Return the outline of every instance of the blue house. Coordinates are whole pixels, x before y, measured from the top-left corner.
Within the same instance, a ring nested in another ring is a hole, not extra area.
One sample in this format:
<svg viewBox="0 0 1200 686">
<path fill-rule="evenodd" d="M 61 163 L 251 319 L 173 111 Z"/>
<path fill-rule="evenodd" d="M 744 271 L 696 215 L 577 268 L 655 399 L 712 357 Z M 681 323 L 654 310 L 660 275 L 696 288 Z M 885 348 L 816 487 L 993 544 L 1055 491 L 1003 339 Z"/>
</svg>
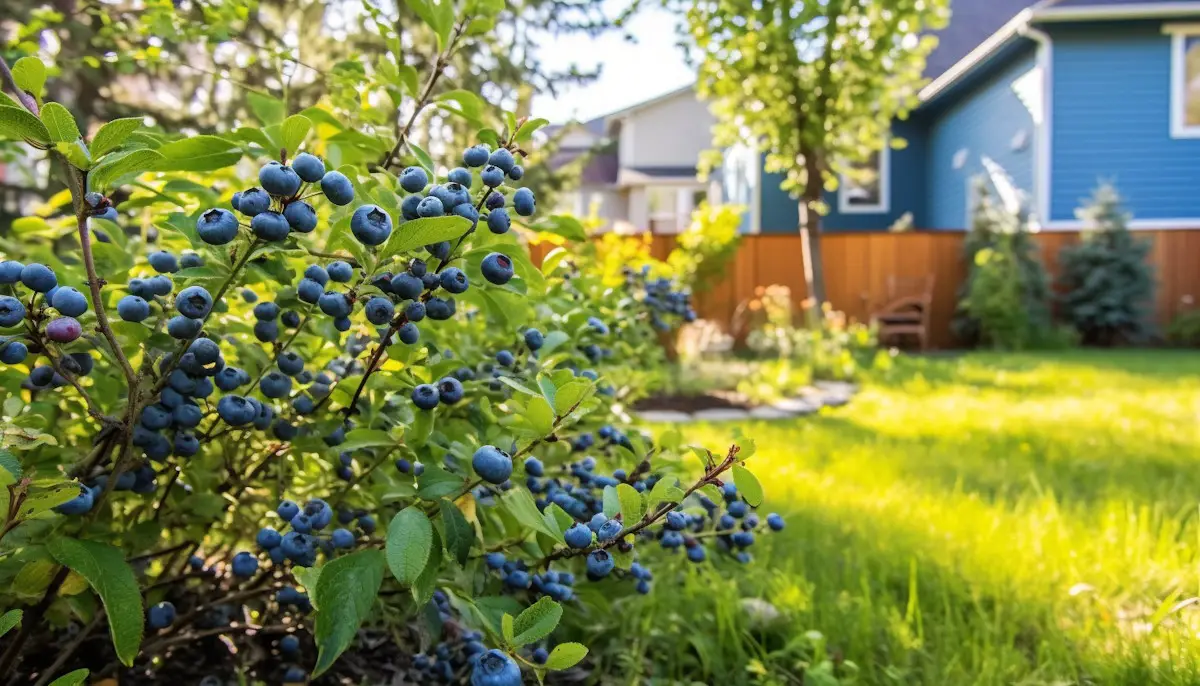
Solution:
<svg viewBox="0 0 1200 686">
<path fill-rule="evenodd" d="M 928 83 L 920 93 L 921 105 L 905 120 L 895 122 L 891 133 L 908 141 L 902 150 L 884 150 L 870 162 L 870 183 L 843 180 L 838 191 L 827 194 L 830 211 L 823 224 L 827 231 L 886 230 L 900 221 L 917 229 L 962 230 L 967 227 L 974 200 L 973 180 L 983 174 L 1004 203 L 1023 206 L 1042 230 L 1079 228 L 1074 212 L 1100 182 L 1113 182 L 1134 217 L 1133 229 L 1200 228 L 1200 2 L 1180 0 L 952 0 L 952 16 L 927 64 Z M 731 200 L 749 204 L 747 232 L 794 233 L 797 226 L 796 202 L 779 189 L 780 176 L 765 173 L 758 164 L 738 182 L 726 184 Z M 727 160 L 727 170 L 738 170 L 737 160 Z"/>
</svg>

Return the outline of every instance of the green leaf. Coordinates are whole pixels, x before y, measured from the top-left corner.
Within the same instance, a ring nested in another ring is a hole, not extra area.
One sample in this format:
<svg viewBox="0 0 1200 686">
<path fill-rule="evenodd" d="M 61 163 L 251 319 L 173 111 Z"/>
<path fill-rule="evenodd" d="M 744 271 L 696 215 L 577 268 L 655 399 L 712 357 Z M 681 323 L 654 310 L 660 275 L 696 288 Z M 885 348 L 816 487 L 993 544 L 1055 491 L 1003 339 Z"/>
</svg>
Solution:
<svg viewBox="0 0 1200 686">
<path fill-rule="evenodd" d="M 140 174 L 155 168 L 164 160 L 163 156 L 157 151 L 146 149 L 137 149 L 126 152 L 107 155 L 91 170 L 88 176 L 90 190 L 101 191 L 109 189 L 110 185 L 122 177 L 132 174 Z"/>
<path fill-rule="evenodd" d="M 124 554 L 117 548 L 94 541 L 84 541 L 67 538 L 53 538 L 47 545 L 47 550 L 56 561 L 83 576 L 100 597 L 104 605 L 116 654 L 123 664 L 130 667 L 138 653 L 143 634 L 143 601 L 133 572 L 125 560 Z"/>
<path fill-rule="evenodd" d="M 535 231 L 554 234 L 574 242 L 582 242 L 587 240 L 586 231 L 578 219 L 568 215 L 552 215 L 532 224 L 529 228 Z"/>
<path fill-rule="evenodd" d="M 37 56 L 27 56 L 19 59 L 12 65 L 11 70 L 14 82 L 22 90 L 34 96 L 34 98 L 40 101 L 46 78 L 46 68 L 44 64 Z"/>
<path fill-rule="evenodd" d="M 367 429 L 356 429 L 346 433 L 344 442 L 338 446 L 339 451 L 351 451 L 374 447 L 385 447 L 390 448 L 397 445 L 398 441 L 385 431 L 377 429 Z"/>
<path fill-rule="evenodd" d="M 554 533 L 548 526 L 529 492 L 524 489 L 512 489 L 502 497 L 502 501 L 506 505 L 509 512 L 521 524 L 529 528 L 546 534 L 553 537 Z"/>
<path fill-rule="evenodd" d="M 319 652 L 313 674 L 314 678 L 324 673 L 351 644 L 376 599 L 383 580 L 384 556 L 379 550 L 367 549 L 336 558 L 324 565 L 315 590 L 316 603 L 319 608 L 314 633 Z"/>
<path fill-rule="evenodd" d="M 479 121 L 484 106 L 483 101 L 473 92 L 462 89 L 454 89 L 441 94 L 437 99 L 443 109 L 459 114 L 471 121 Z M 450 107 L 447 103 L 453 103 L 457 107 Z"/>
<path fill-rule="evenodd" d="M 36 483 L 30 486 L 18 513 L 19 518 L 26 519 L 49 510 L 78 496 L 80 492 L 78 483 L 65 481 L 52 483 Z"/>
<path fill-rule="evenodd" d="M 578 643 L 569 642 L 559 644 L 552 650 L 545 664 L 546 668 L 552 670 L 563 670 L 571 668 L 580 662 L 588 653 L 588 647 Z"/>
<path fill-rule="evenodd" d="M 531 400 L 527 406 L 524 417 L 538 434 L 544 437 L 553 434 L 555 423 L 555 413 L 546 400 L 539 395 Z"/>
<path fill-rule="evenodd" d="M 4 470 L 0 474 L 0 487 L 19 481 L 23 474 L 23 471 L 19 460 L 10 452 L 6 450 L 0 449 L 0 470 Z"/>
<path fill-rule="evenodd" d="M 440 570 L 443 561 L 442 552 L 442 545 L 437 531 L 433 529 L 429 561 L 412 587 L 412 594 L 415 601 L 418 605 L 424 605 L 430 601 L 437 587 Z"/>
<path fill-rule="evenodd" d="M 639 522 L 645 513 L 642 494 L 627 483 L 619 483 L 616 488 L 623 520 L 624 526 L 629 527 Z"/>
<path fill-rule="evenodd" d="M 502 618 L 501 623 L 501 631 L 503 639 L 507 645 L 512 645 L 515 638 L 514 629 L 514 619 L 511 614 L 505 613 Z"/>
<path fill-rule="evenodd" d="M 23 616 L 23 610 L 19 609 L 11 609 L 0 616 L 0 638 L 12 629 L 20 624 Z"/>
<path fill-rule="evenodd" d="M 758 480 L 750 471 L 739 465 L 732 466 L 732 470 L 734 482 L 740 495 L 750 506 L 755 507 L 761 505 L 763 498 L 763 490 L 761 485 Z"/>
<path fill-rule="evenodd" d="M 535 603 L 526 609 L 517 616 L 513 624 L 514 637 L 511 642 L 515 646 L 522 646 L 542 640 L 550 634 L 557 626 L 563 613 L 562 607 L 548 596 L 544 596 Z"/>
<path fill-rule="evenodd" d="M 424 471 L 418 479 L 418 496 L 425 500 L 436 500 L 456 493 L 464 487 L 464 479 L 433 464 L 425 466 Z"/>
<path fill-rule="evenodd" d="M 432 526 L 423 511 L 413 505 L 396 514 L 389 525 L 385 547 L 387 563 L 396 579 L 402 584 L 411 586 L 415 583 L 428 562 L 432 545 Z"/>
<path fill-rule="evenodd" d="M 410 446 L 415 448 L 425 445 L 431 435 L 434 423 L 435 413 L 431 410 L 418 410 L 414 419 L 405 432 L 405 442 Z"/>
<path fill-rule="evenodd" d="M 73 116 L 66 107 L 56 102 L 45 103 L 41 110 L 41 118 L 50 134 L 52 141 L 69 143 L 80 139 L 80 133 Z"/>
<path fill-rule="evenodd" d="M 143 119 L 139 117 L 131 117 L 112 120 L 102 126 L 93 136 L 90 146 L 91 153 L 95 157 L 99 157 L 123 144 L 132 133 L 144 125 Z"/>
<path fill-rule="evenodd" d="M 548 119 L 538 118 L 528 120 L 519 127 L 515 135 L 515 142 L 524 142 L 530 140 L 536 131 L 549 124 Z"/>
<path fill-rule="evenodd" d="M 3 107 L 0 111 L 0 137 L 12 139 L 20 139 L 43 144 L 51 142 L 51 134 L 39 118 L 23 108 Z"/>
<path fill-rule="evenodd" d="M 497 378 L 497 380 L 525 394 L 537 397 L 539 393 L 522 384 L 518 381 L 510 377 L 502 376 Z"/>
<path fill-rule="evenodd" d="M 606 516 L 610 518 L 614 517 L 621 512 L 621 503 L 616 488 L 612 486 L 606 486 L 602 493 L 602 499 L 603 511 Z"/>
<path fill-rule="evenodd" d="M 570 340 L 570 336 L 565 331 L 549 331 L 544 337 L 543 347 L 539 351 L 539 356 L 543 358 L 547 357 L 556 349 Z"/>
<path fill-rule="evenodd" d="M 557 394 L 557 388 L 552 379 L 548 376 L 544 374 L 539 374 L 537 378 L 537 383 L 541 392 L 542 396 L 551 406 L 555 406 L 555 398 Z"/>
<path fill-rule="evenodd" d="M 565 538 L 563 533 L 575 523 L 574 518 L 570 515 L 557 504 L 552 503 L 543 511 L 543 518 L 546 524 L 554 535 L 553 537 L 560 543 L 565 543 Z"/>
<path fill-rule="evenodd" d="M 286 115 L 286 104 L 280 100 L 264 94 L 251 91 L 247 95 L 247 101 L 256 118 L 265 126 L 281 123 Z"/>
<path fill-rule="evenodd" d="M 580 403 L 592 394 L 595 388 L 592 383 L 585 381 L 572 381 L 558 389 L 554 400 L 555 412 L 561 416 L 567 415 Z"/>
<path fill-rule="evenodd" d="M 647 508 L 651 509 L 662 502 L 679 502 L 683 500 L 684 496 L 684 491 L 677 486 L 676 480 L 663 477 L 657 482 L 647 497 Z"/>
<path fill-rule="evenodd" d="M 431 178 L 435 177 L 434 163 L 432 157 L 422 148 L 409 140 L 407 144 L 412 151 L 421 167 L 425 169 Z"/>
<path fill-rule="evenodd" d="M 396 255 L 442 241 L 455 240 L 471 229 L 470 221 L 463 217 L 454 215 L 439 217 L 421 218 L 400 223 L 378 255 L 380 263 Z"/>
<path fill-rule="evenodd" d="M 470 551 L 475 539 L 475 533 L 473 528 L 456 505 L 450 501 L 442 499 L 439 503 L 443 522 L 444 542 L 446 549 L 457 561 L 460 566 L 464 566 L 469 558 Z"/>
<path fill-rule="evenodd" d="M 49 686 L 78 686 L 84 683 L 90 672 L 87 668 L 82 668 L 68 673 L 55 679 Z"/>
<path fill-rule="evenodd" d="M 311 130 L 312 124 L 308 118 L 301 115 L 291 115 L 282 123 L 282 138 L 283 146 L 288 152 L 291 157 L 295 157 L 297 151 Z"/>
<path fill-rule="evenodd" d="M 158 149 L 158 153 L 164 158 L 157 168 L 161 171 L 214 171 L 236 164 L 242 157 L 242 150 L 236 142 L 210 135 L 201 135 L 182 139 L 165 144 Z"/>
</svg>

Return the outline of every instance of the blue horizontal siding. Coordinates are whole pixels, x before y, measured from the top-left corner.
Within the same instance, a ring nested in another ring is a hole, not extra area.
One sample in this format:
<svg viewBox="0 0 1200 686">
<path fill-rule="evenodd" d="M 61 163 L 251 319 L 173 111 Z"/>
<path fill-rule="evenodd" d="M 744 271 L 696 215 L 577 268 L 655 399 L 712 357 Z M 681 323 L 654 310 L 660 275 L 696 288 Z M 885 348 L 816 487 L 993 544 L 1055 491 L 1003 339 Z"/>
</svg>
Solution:
<svg viewBox="0 0 1200 686">
<path fill-rule="evenodd" d="M 967 228 L 967 190 L 974 177 L 984 173 L 983 158 L 988 157 L 1001 166 L 1017 187 L 1032 194 L 1036 132 L 1032 115 L 1013 89 L 1013 82 L 1036 67 L 1035 50 L 1030 46 L 1024 46 L 1008 62 L 974 84 L 972 88 L 956 95 L 954 102 L 937 110 L 929 130 L 926 177 L 928 186 L 928 228 L 953 230 Z M 1025 147 L 1013 150 L 1013 141 L 1023 130 L 1026 140 Z M 955 169 L 956 157 L 965 163 Z"/>
<path fill-rule="evenodd" d="M 1170 138 L 1171 38 L 1163 34 L 1160 22 L 1124 22 L 1118 25 L 1086 25 L 1051 27 L 1054 54 L 1051 186 L 1051 219 L 1073 220 L 1075 210 L 1102 180 L 1114 183 L 1136 219 L 1200 218 L 1200 140 Z"/>
<path fill-rule="evenodd" d="M 898 119 L 893 126 L 893 136 L 906 140 L 907 146 L 900 150 L 890 150 L 890 203 L 888 212 L 855 213 L 843 214 L 838 211 L 838 192 L 825 192 L 824 200 L 830 210 L 821 223 L 824 230 L 832 232 L 847 231 L 875 231 L 888 229 L 905 213 L 912 213 L 914 226 L 923 227 L 925 207 L 925 136 L 922 123 Z M 785 176 L 777 173 L 768 173 L 764 170 L 761 177 L 761 233 L 795 233 L 798 229 L 797 201 L 780 188 Z"/>
</svg>

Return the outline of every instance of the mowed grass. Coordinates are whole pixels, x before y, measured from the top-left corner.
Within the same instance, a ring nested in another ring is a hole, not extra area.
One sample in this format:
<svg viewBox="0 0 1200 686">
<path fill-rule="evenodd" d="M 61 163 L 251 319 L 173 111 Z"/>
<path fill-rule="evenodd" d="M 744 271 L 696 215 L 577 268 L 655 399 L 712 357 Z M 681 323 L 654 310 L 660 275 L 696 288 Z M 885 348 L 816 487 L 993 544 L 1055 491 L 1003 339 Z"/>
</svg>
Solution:
<svg viewBox="0 0 1200 686">
<path fill-rule="evenodd" d="M 740 426 L 758 445 L 750 465 L 769 491 L 763 510 L 785 513 L 789 527 L 757 550 L 757 564 L 770 568 L 747 591 L 777 602 L 793 632 L 821 631 L 830 650 L 857 664 L 860 684 L 1200 684 L 1200 606 L 1181 602 L 1200 595 L 1200 354 L 1162 351 L 1082 352 L 1055 354 L 976 354 L 954 359 L 900 359 L 895 369 L 867 383 L 850 406 L 796 421 L 752 422 Z M 729 443 L 732 424 L 696 424 L 683 429 L 688 441 L 714 448 Z"/>
</svg>

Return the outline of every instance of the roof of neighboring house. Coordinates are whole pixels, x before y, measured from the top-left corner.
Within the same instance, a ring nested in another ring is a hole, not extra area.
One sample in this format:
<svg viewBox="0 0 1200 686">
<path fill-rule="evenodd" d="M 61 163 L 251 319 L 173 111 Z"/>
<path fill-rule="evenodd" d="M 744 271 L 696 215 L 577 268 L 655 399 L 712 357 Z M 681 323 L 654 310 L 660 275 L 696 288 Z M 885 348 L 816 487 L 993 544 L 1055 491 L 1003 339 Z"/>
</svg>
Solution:
<svg viewBox="0 0 1200 686">
<path fill-rule="evenodd" d="M 698 169 L 694 166 L 636 166 L 628 168 L 634 171 L 650 177 L 695 177 Z"/>
<path fill-rule="evenodd" d="M 919 92 L 921 100 L 928 102 L 948 91 L 983 65 L 1006 53 L 1007 49 L 1028 32 L 1033 23 L 1061 21 L 1120 20 L 1133 18 L 1200 15 L 1200 0 L 1042 0 L 1036 3 L 1025 0 L 952 0 L 952 13 L 950 25 L 938 34 L 947 47 L 940 45 L 929 58 L 926 74 L 933 80 Z M 1008 16 L 995 26 L 999 7 L 1003 7 Z M 959 53 L 965 46 L 967 51 L 948 64 L 944 61 Z M 980 37 L 981 29 L 986 26 L 993 27 L 990 33 Z M 963 21 L 964 16 L 971 17 L 971 21 Z M 975 45 L 966 46 L 973 39 Z"/>
<path fill-rule="evenodd" d="M 1030 6 L 1036 4 L 1036 0 L 951 0 L 950 7 L 951 11 L 950 20 L 946 27 L 934 33 L 939 39 L 938 44 L 928 57 L 924 74 L 927 78 L 936 79 L 973 51 L 1020 12 Z"/>
</svg>

